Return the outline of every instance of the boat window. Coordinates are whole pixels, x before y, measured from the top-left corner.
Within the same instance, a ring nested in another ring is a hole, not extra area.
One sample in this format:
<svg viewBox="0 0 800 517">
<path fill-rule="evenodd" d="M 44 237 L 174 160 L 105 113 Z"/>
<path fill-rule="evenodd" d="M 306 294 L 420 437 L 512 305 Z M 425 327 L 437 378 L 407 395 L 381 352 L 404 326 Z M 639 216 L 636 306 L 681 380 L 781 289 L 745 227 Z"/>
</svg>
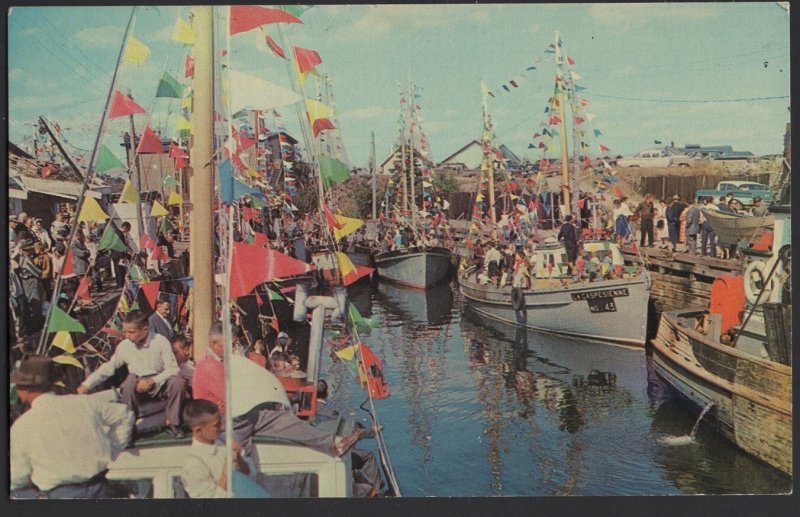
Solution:
<svg viewBox="0 0 800 517">
<path fill-rule="evenodd" d="M 118 497 L 122 498 L 137 499 L 152 499 L 154 496 L 153 478 L 140 478 L 138 479 L 117 479 L 109 480 L 110 485 L 118 492 Z"/>
<path fill-rule="evenodd" d="M 265 474 L 260 472 L 258 475 L 258 483 L 266 489 L 272 497 L 287 498 L 307 497 L 308 498 L 319 497 L 319 479 L 318 474 L 314 473 Z"/>
</svg>

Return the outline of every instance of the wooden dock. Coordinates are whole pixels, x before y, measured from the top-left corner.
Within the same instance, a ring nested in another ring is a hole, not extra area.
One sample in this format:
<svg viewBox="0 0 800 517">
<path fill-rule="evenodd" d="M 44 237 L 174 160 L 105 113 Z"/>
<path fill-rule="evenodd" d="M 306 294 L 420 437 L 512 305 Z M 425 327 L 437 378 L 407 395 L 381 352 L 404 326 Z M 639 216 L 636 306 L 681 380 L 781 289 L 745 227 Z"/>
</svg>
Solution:
<svg viewBox="0 0 800 517">
<path fill-rule="evenodd" d="M 652 277 L 653 282 L 651 294 L 655 309 L 659 312 L 684 309 L 691 307 L 704 308 L 708 307 L 712 283 L 719 276 L 742 275 L 747 264 L 741 259 L 724 259 L 694 255 L 682 252 L 673 253 L 659 248 L 640 248 L 638 253 L 628 246 L 622 250 L 627 264 L 638 264 L 643 260 Z"/>
</svg>

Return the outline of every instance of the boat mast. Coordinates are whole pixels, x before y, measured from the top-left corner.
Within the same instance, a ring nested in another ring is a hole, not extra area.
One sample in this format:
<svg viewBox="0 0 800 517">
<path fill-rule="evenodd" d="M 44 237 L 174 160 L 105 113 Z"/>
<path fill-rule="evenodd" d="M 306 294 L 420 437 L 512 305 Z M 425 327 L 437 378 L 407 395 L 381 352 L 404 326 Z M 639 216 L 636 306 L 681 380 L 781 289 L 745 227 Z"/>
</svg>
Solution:
<svg viewBox="0 0 800 517">
<path fill-rule="evenodd" d="M 141 208 L 141 171 L 140 158 L 137 151 L 135 126 L 134 122 L 133 113 L 129 117 L 130 128 L 131 133 L 130 138 L 130 150 L 129 159 L 134 163 L 132 168 L 129 162 L 129 167 L 132 171 L 133 180 L 132 184 L 137 197 L 136 208 L 136 217 L 138 233 L 140 237 L 144 234 L 144 226 Z M 132 99 L 129 90 L 128 97 Z"/>
<path fill-rule="evenodd" d="M 402 186 L 403 198 L 401 206 L 401 214 L 404 214 L 408 207 L 407 178 L 407 170 L 405 157 L 406 139 L 406 114 L 404 111 L 403 116 L 403 124 L 401 130 L 401 139 L 400 143 L 401 151 L 401 170 Z"/>
<path fill-rule="evenodd" d="M 377 216 L 376 193 L 376 170 L 375 155 L 376 157 L 375 148 L 375 139 L 374 130 L 371 133 L 371 153 L 370 162 L 372 185 L 372 219 L 375 220 Z"/>
<path fill-rule="evenodd" d="M 415 183 L 415 176 L 414 163 L 415 159 L 414 144 L 414 121 L 412 111 L 413 94 L 412 91 L 413 87 L 411 82 L 409 80 L 408 101 L 408 113 L 410 125 L 409 130 L 409 134 L 410 156 L 409 160 L 410 164 L 411 200 L 411 211 L 412 227 L 415 233 L 416 231 L 416 210 Z"/>
<path fill-rule="evenodd" d="M 560 132 L 561 152 L 562 186 L 563 205 L 568 211 L 571 207 L 570 200 L 570 180 L 566 129 L 564 85 L 565 78 L 561 74 L 562 70 L 560 65 L 563 58 L 561 53 L 559 31 L 555 31 L 555 43 L 557 70 L 556 86 L 557 90 L 557 101 L 559 105 L 559 111 L 562 127 Z M 562 219 L 568 214 L 562 214 Z"/>
<path fill-rule="evenodd" d="M 195 6 L 194 11 L 194 25 L 196 40 L 194 47 L 195 59 L 193 83 L 193 112 L 192 121 L 193 135 L 191 141 L 189 186 L 190 190 L 190 273 L 194 281 L 192 324 L 195 357 L 201 357 L 207 346 L 207 337 L 214 318 L 214 261 L 212 244 L 214 237 L 213 204 L 214 189 L 213 148 L 213 108 L 214 94 L 213 71 L 213 35 L 212 6 Z"/>
<path fill-rule="evenodd" d="M 61 153 L 62 155 L 79 176 L 82 180 L 84 177 L 84 171 L 81 170 L 57 138 L 49 126 L 44 116 L 39 116 L 39 124 L 33 126 L 42 128 L 46 131 Z"/>
<path fill-rule="evenodd" d="M 496 214 L 494 206 L 495 202 L 494 183 L 494 161 L 492 156 L 491 125 L 491 121 L 488 109 L 488 94 L 484 87 L 482 98 L 484 129 L 484 133 L 483 146 L 489 150 L 489 154 L 484 156 L 487 161 L 488 193 L 488 198 L 490 219 L 492 224 L 491 229 L 491 236 L 492 240 L 496 240 L 497 236 L 496 227 Z"/>
</svg>

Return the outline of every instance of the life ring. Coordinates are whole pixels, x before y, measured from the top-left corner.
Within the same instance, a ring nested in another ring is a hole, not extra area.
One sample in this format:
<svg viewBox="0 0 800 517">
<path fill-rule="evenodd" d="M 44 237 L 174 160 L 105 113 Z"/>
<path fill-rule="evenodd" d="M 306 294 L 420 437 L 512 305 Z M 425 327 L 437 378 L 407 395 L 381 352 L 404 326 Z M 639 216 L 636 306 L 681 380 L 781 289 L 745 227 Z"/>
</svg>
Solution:
<svg viewBox="0 0 800 517">
<path fill-rule="evenodd" d="M 512 288 L 511 296 L 512 308 L 518 312 L 524 310 L 525 306 L 525 299 L 523 291 L 521 287 Z"/>
<path fill-rule="evenodd" d="M 756 301 L 763 289 L 759 302 L 763 302 L 768 300 L 771 292 L 771 287 L 765 284 L 765 275 L 764 271 L 766 264 L 761 261 L 754 261 L 747 266 L 744 275 L 744 287 L 746 299 L 751 305 L 755 305 Z"/>
</svg>

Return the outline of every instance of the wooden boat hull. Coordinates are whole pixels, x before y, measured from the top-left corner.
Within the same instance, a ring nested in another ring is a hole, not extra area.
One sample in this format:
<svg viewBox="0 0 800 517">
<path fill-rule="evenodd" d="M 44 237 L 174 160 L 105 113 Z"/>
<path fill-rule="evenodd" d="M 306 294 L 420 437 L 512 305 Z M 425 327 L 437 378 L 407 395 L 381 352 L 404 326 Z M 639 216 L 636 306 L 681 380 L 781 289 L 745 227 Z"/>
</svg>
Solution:
<svg viewBox="0 0 800 517">
<path fill-rule="evenodd" d="M 771 229 L 774 224 L 774 215 L 770 215 L 762 217 L 757 217 L 741 214 L 735 214 L 713 210 L 709 210 L 703 209 L 702 212 L 711 225 L 719 241 L 725 244 L 735 244 L 742 240 L 750 242 L 759 237 L 765 229 Z"/>
<path fill-rule="evenodd" d="M 514 310 L 512 288 L 508 287 L 497 288 L 490 285 L 479 285 L 471 269 L 459 275 L 460 291 L 474 311 L 487 317 L 537 330 L 612 342 L 618 344 L 643 347 L 646 339 L 649 291 L 649 277 L 643 275 L 630 279 L 620 279 L 586 283 L 573 283 L 545 288 L 523 289 L 524 307 L 520 310 Z"/>
<path fill-rule="evenodd" d="M 374 257 L 374 264 L 381 278 L 398 284 L 420 289 L 425 289 L 442 281 L 448 274 L 451 264 L 451 250 L 441 247 L 419 248 L 415 247 L 380 253 Z"/>
<path fill-rule="evenodd" d="M 663 313 L 657 335 L 653 340 L 655 372 L 684 398 L 700 409 L 714 403 L 707 415 L 715 422 L 717 431 L 740 448 L 791 476 L 792 469 L 792 432 L 791 367 L 756 357 L 731 347 L 721 344 L 682 322 L 690 322 L 706 312 L 701 310 L 686 310 Z"/>
</svg>

